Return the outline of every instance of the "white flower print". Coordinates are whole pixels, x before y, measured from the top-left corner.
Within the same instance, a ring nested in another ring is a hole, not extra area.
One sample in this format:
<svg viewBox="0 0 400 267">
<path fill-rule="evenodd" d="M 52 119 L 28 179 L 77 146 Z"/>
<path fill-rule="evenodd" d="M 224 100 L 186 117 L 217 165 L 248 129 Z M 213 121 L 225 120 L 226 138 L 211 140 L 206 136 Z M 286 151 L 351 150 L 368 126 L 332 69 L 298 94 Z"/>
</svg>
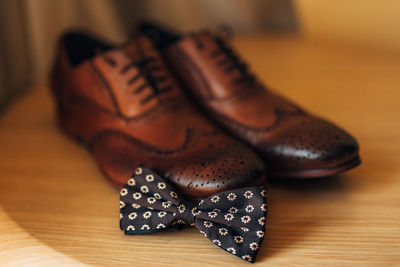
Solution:
<svg viewBox="0 0 400 267">
<path fill-rule="evenodd" d="M 161 195 L 157 193 L 154 193 L 154 197 L 157 199 L 161 199 Z"/>
<path fill-rule="evenodd" d="M 128 190 L 126 188 L 122 188 L 124 189 L 121 189 L 120 194 L 122 196 L 126 196 L 128 194 Z"/>
<path fill-rule="evenodd" d="M 206 238 L 207 236 L 207 235 L 204 231 L 200 231 L 200 233 L 204 235 Z"/>
<path fill-rule="evenodd" d="M 204 226 L 207 228 L 209 228 L 214 225 L 209 221 L 204 221 Z"/>
<path fill-rule="evenodd" d="M 258 221 L 259 224 L 263 226 L 265 223 L 265 217 L 261 217 Z"/>
<path fill-rule="evenodd" d="M 124 218 L 123 217 L 122 213 L 120 213 L 120 219 Z"/>
<path fill-rule="evenodd" d="M 249 228 L 243 227 L 241 227 L 241 230 L 245 232 L 248 232 L 249 230 Z"/>
<path fill-rule="evenodd" d="M 151 182 L 154 181 L 154 176 L 152 174 L 148 174 L 148 176 L 147 174 L 145 178 L 147 182 Z"/>
<path fill-rule="evenodd" d="M 164 182 L 160 182 L 157 184 L 158 188 L 162 190 L 166 188 L 166 184 Z"/>
<path fill-rule="evenodd" d="M 132 220 L 136 219 L 137 215 L 137 213 L 133 212 L 129 214 L 128 217 L 131 221 Z"/>
<path fill-rule="evenodd" d="M 126 204 L 122 201 L 120 201 L 120 209 L 124 208 Z"/>
<path fill-rule="evenodd" d="M 199 211 L 197 207 L 193 207 L 195 208 L 192 208 L 191 213 L 192 211 L 192 215 L 195 216 L 199 215 L 201 213 L 200 209 Z"/>
<path fill-rule="evenodd" d="M 244 197 L 248 199 L 252 198 L 253 194 L 253 192 L 249 190 L 244 193 Z"/>
<path fill-rule="evenodd" d="M 136 203 L 133 203 L 131 206 L 136 209 L 138 209 L 142 206 Z"/>
<path fill-rule="evenodd" d="M 221 241 L 216 239 L 212 240 L 212 242 L 218 246 L 221 246 Z"/>
<path fill-rule="evenodd" d="M 230 193 L 227 195 L 227 199 L 230 201 L 234 201 L 237 197 L 238 196 L 234 193 Z"/>
<path fill-rule="evenodd" d="M 259 247 L 259 245 L 255 242 L 254 242 L 249 245 L 250 249 L 254 251 L 258 249 Z"/>
<path fill-rule="evenodd" d="M 157 225 L 156 229 L 161 229 L 167 227 L 165 225 L 160 223 L 160 224 Z"/>
<path fill-rule="evenodd" d="M 208 216 L 211 218 L 214 218 L 219 214 L 215 211 L 210 211 L 212 212 L 208 212 Z"/>
<path fill-rule="evenodd" d="M 220 228 L 219 230 L 219 234 L 223 235 L 227 235 L 228 234 L 228 230 L 225 228 Z"/>
<path fill-rule="evenodd" d="M 141 230 L 150 230 L 150 229 L 149 225 L 145 224 L 143 226 L 142 224 Z"/>
<path fill-rule="evenodd" d="M 254 210 L 254 206 L 250 205 L 248 205 L 245 209 L 246 212 L 250 213 Z"/>
<path fill-rule="evenodd" d="M 150 204 L 152 204 L 156 202 L 156 199 L 153 197 L 149 197 L 148 199 L 147 197 L 147 202 Z"/>
<path fill-rule="evenodd" d="M 258 231 L 256 232 L 257 236 L 257 237 L 261 238 L 264 237 L 264 232 L 262 231 Z"/>
<path fill-rule="evenodd" d="M 139 167 L 135 170 L 135 174 L 138 175 L 142 174 L 142 169 L 143 168 Z"/>
<path fill-rule="evenodd" d="M 146 211 L 143 215 L 144 218 L 147 219 L 150 217 L 151 217 L 152 213 L 150 211 Z"/>
<path fill-rule="evenodd" d="M 182 204 L 178 206 L 178 211 L 181 213 L 183 213 L 186 209 L 185 205 L 183 204 Z"/>
<path fill-rule="evenodd" d="M 172 203 L 169 201 L 165 201 L 167 202 L 163 202 L 162 205 L 163 208 L 167 208 L 171 206 Z"/>
<path fill-rule="evenodd" d="M 148 187 L 144 185 L 140 187 L 141 192 L 144 193 L 148 193 L 149 191 Z"/>
<path fill-rule="evenodd" d="M 170 194 L 171 197 L 176 198 L 178 197 L 177 193 L 173 191 L 171 191 Z"/>
<path fill-rule="evenodd" d="M 218 196 L 213 196 L 211 199 L 211 200 L 213 203 L 217 203 L 219 201 L 220 197 Z"/>
<path fill-rule="evenodd" d="M 198 205 L 202 205 L 204 202 L 204 200 L 201 200 L 198 204 Z"/>
<path fill-rule="evenodd" d="M 231 247 L 227 248 L 227 251 L 235 255 L 236 253 L 236 252 L 235 248 Z"/>
<path fill-rule="evenodd" d="M 239 244 L 243 242 L 243 240 L 244 240 L 242 236 L 235 236 L 234 239 L 235 242 Z"/>
<path fill-rule="evenodd" d="M 229 210 L 230 213 L 237 213 L 238 211 L 239 210 L 235 207 L 231 207 Z"/>
<path fill-rule="evenodd" d="M 242 222 L 246 224 L 250 222 L 251 220 L 251 218 L 250 217 L 246 215 L 247 216 L 242 216 L 241 219 Z"/>
<path fill-rule="evenodd" d="M 262 212 L 263 211 L 267 211 L 267 204 L 262 204 L 261 207 Z"/>
<path fill-rule="evenodd" d="M 264 189 L 261 191 L 261 196 L 266 197 L 267 191 L 268 190 Z"/>
<path fill-rule="evenodd" d="M 142 197 L 141 193 L 137 192 L 136 191 L 133 195 L 133 198 L 136 200 L 140 199 Z"/>
<path fill-rule="evenodd" d="M 229 213 L 224 216 L 225 220 L 230 221 L 233 219 L 234 219 L 234 215 L 230 213 Z"/>
<path fill-rule="evenodd" d="M 127 183 L 129 186 L 135 186 L 136 184 L 135 179 L 131 178 L 130 178 Z"/>
<path fill-rule="evenodd" d="M 158 217 L 162 218 L 163 217 L 167 214 L 165 211 L 160 211 L 162 212 L 158 212 Z"/>
<path fill-rule="evenodd" d="M 130 225 L 125 229 L 128 231 L 135 231 L 135 227 L 131 225 Z"/>
<path fill-rule="evenodd" d="M 242 259 L 249 261 L 253 260 L 252 259 L 251 256 L 247 255 L 243 255 L 245 256 L 242 256 Z"/>
</svg>

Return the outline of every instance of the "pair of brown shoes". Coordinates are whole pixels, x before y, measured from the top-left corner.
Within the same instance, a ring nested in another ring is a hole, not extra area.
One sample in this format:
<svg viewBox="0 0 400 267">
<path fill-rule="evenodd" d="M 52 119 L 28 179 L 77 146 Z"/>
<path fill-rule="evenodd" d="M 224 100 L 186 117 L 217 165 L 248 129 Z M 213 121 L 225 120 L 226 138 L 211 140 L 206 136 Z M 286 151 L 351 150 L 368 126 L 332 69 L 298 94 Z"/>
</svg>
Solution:
<svg viewBox="0 0 400 267">
<path fill-rule="evenodd" d="M 157 172 L 183 193 L 193 198 L 206 196 L 219 191 L 245 186 L 262 184 L 267 176 L 280 177 L 319 177 L 336 174 L 354 167 L 360 163 L 357 140 L 333 124 L 309 114 L 299 107 L 266 89 L 248 70 L 246 66 L 221 36 L 203 31 L 182 36 L 148 23 L 142 23 L 131 41 L 119 48 L 86 34 L 73 32 L 65 34 L 59 42 L 55 64 L 51 75 L 52 89 L 56 99 L 61 126 L 69 133 L 89 146 L 104 174 L 118 187 L 123 186 L 136 166 L 143 164 Z"/>
</svg>

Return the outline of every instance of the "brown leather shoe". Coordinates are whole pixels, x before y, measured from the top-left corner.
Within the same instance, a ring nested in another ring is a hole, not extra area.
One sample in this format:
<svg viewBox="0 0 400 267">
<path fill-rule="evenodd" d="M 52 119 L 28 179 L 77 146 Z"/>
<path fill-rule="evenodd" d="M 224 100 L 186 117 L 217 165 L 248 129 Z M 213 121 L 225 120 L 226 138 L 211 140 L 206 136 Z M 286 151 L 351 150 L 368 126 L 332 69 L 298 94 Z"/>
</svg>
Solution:
<svg viewBox="0 0 400 267">
<path fill-rule="evenodd" d="M 357 141 L 343 130 L 331 123 L 309 114 L 301 108 L 268 90 L 249 73 L 245 64 L 240 62 L 239 58 L 221 37 L 207 31 L 195 32 L 184 37 L 161 28 L 154 24 L 144 23 L 139 26 L 139 32 L 152 38 L 157 47 L 163 52 L 169 63 L 183 82 L 189 94 L 208 115 L 212 119 L 229 132 L 249 144 L 260 153 L 266 161 L 269 175 L 277 177 L 319 177 L 331 175 L 350 169 L 360 164 Z"/>
<path fill-rule="evenodd" d="M 265 182 L 265 170 L 263 161 L 248 147 L 219 131 L 199 113 L 185 97 L 176 82 L 171 76 L 157 50 L 152 47 L 152 43 L 144 36 L 120 48 L 115 48 L 88 35 L 76 33 L 68 33 L 59 42 L 57 57 L 52 74 L 52 89 L 58 105 L 59 117 L 62 128 L 73 136 L 89 145 L 100 167 L 106 176 L 118 187 L 123 186 L 138 165 L 142 163 L 163 176 L 189 197 L 203 197 L 219 191 L 251 184 L 259 184 Z"/>
</svg>

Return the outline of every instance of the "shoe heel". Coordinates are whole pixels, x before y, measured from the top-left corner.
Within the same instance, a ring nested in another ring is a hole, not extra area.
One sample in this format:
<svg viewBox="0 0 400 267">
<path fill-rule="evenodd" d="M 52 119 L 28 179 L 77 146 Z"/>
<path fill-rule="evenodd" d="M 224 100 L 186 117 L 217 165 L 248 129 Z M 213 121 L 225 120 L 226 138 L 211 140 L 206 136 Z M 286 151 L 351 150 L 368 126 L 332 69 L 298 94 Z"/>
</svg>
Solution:
<svg viewBox="0 0 400 267">
<path fill-rule="evenodd" d="M 80 132 L 79 129 L 83 129 L 78 126 L 77 124 L 77 120 L 75 120 L 72 116 L 70 112 L 60 104 L 59 103 L 57 112 L 58 116 L 58 124 L 62 131 L 75 140 L 79 143 L 84 144 L 82 145 L 87 145 L 87 142 Z"/>
<path fill-rule="evenodd" d="M 80 128 L 78 124 L 79 120 L 74 117 L 72 112 L 66 107 L 64 99 L 66 99 L 65 90 L 64 86 L 63 79 L 57 75 L 59 73 L 56 67 L 52 72 L 50 79 L 50 90 L 52 94 L 56 101 L 57 113 L 57 122 L 60 129 L 70 137 L 71 137 L 78 142 L 87 145 L 87 141 L 82 135 L 80 130 L 85 128 Z"/>
</svg>

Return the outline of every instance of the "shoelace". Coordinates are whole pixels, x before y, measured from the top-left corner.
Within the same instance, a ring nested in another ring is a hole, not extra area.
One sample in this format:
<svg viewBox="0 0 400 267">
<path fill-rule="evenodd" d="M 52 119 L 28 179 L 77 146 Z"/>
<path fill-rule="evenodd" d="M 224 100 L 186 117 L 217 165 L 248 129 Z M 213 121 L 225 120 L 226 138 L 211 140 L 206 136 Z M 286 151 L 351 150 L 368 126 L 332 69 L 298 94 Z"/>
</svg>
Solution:
<svg viewBox="0 0 400 267">
<path fill-rule="evenodd" d="M 228 74 L 235 69 L 241 73 L 241 77 L 233 81 L 234 84 L 251 83 L 255 81 L 255 77 L 249 72 L 247 64 L 243 62 L 234 50 L 226 44 L 226 42 L 221 38 L 216 37 L 216 42 L 220 49 L 215 51 L 210 56 L 215 58 L 219 53 L 224 53 L 225 57 L 217 62 L 217 65 L 223 67 L 224 73 Z"/>
<path fill-rule="evenodd" d="M 141 85 L 135 89 L 134 94 L 138 94 L 146 88 L 152 88 L 152 93 L 141 100 L 141 103 L 144 104 L 154 98 L 171 90 L 173 86 L 169 85 L 162 88 L 159 83 L 166 81 L 168 79 L 167 76 L 156 76 L 154 72 L 161 70 L 161 67 L 151 63 L 156 63 L 159 61 L 153 57 L 143 58 L 143 59 L 139 61 L 133 61 L 126 65 L 121 69 L 120 73 L 123 74 L 133 67 L 137 67 L 139 71 L 138 74 L 128 80 L 127 83 L 129 85 L 133 84 L 135 81 L 141 77 L 145 78 L 146 82 Z M 114 67 L 118 65 L 112 58 L 108 57 L 104 54 L 102 54 L 102 58 L 103 58 L 105 62 Z M 98 50 L 97 54 L 101 54 Z"/>
<path fill-rule="evenodd" d="M 139 61 L 134 61 L 128 64 L 121 69 L 121 74 L 126 73 L 129 69 L 133 67 L 138 67 L 139 73 L 127 81 L 129 86 L 142 76 L 147 81 L 135 89 L 134 94 L 138 94 L 146 88 L 152 88 L 153 93 L 141 100 L 141 103 L 144 104 L 151 100 L 151 99 L 167 92 L 171 90 L 173 86 L 169 85 L 164 87 L 160 87 L 160 83 L 165 81 L 168 79 L 167 76 L 157 76 L 154 74 L 162 68 L 158 65 L 152 63 L 157 63 L 157 59 L 153 57 L 149 57 L 143 59 Z"/>
<path fill-rule="evenodd" d="M 217 57 L 222 54 L 225 56 L 217 62 L 217 66 L 223 67 L 223 73 L 227 74 L 231 73 L 235 69 L 239 71 L 241 75 L 241 77 L 232 81 L 234 85 L 246 83 L 253 83 L 256 81 L 255 76 L 250 73 L 248 69 L 248 65 L 242 61 L 238 55 L 226 42 L 226 40 L 231 39 L 233 35 L 232 29 L 225 26 L 220 28 L 216 35 L 215 39 L 218 49 L 211 52 L 209 56 L 213 59 Z M 203 49 L 203 45 L 199 39 L 195 38 L 197 45 L 198 49 Z"/>
</svg>

